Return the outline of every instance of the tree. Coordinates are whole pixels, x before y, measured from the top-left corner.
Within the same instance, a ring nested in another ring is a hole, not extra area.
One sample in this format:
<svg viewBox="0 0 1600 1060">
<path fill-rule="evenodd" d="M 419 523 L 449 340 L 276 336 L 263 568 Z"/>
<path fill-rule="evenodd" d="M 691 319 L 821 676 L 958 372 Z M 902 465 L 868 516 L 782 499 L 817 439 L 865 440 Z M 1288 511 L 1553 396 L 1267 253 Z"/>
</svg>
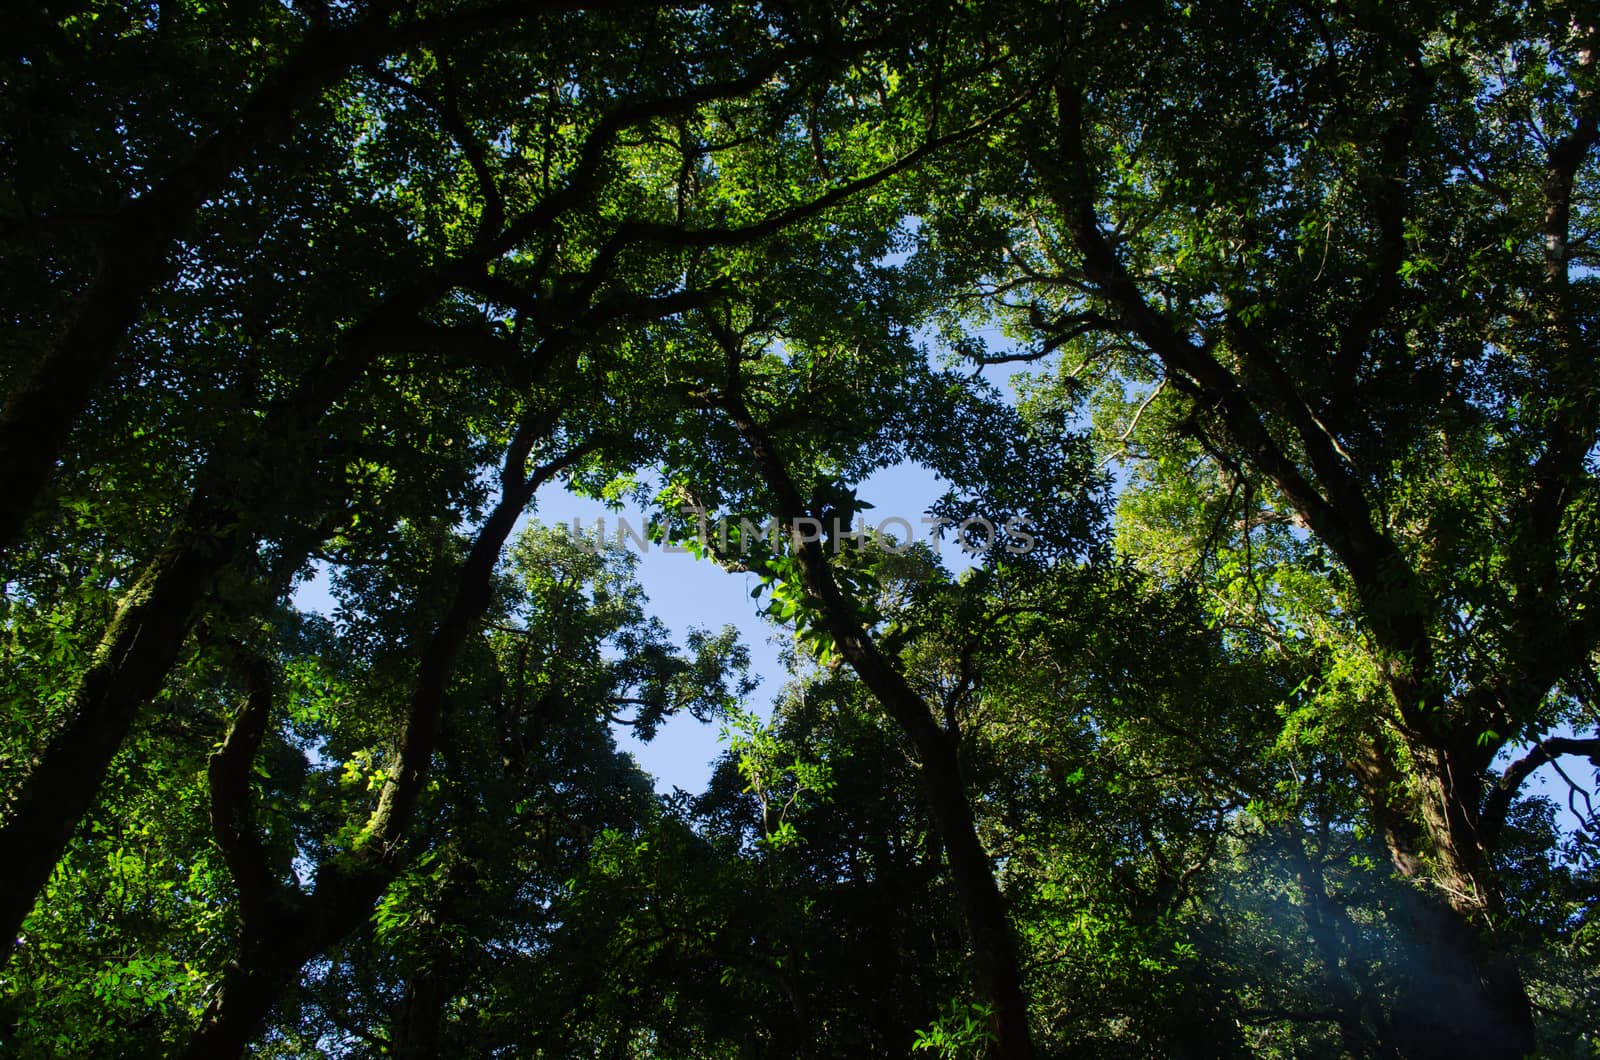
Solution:
<svg viewBox="0 0 1600 1060">
<path fill-rule="evenodd" d="M 10 340 L 2 347 L 0 737 L 4 1048 L 25 1053 L 727 1055 L 1586 1056 L 1595 977 L 1596 821 L 1579 761 L 1596 761 L 1598 395 L 1589 355 L 1595 139 L 1600 139 L 1593 19 L 1553 5 L 1249 5 L 1203 17 L 1184 4 L 855 3 L 697 6 L 378 2 L 272 8 L 94 3 L 20 17 L 0 108 L 0 229 Z M 667 637 L 616 549 L 525 524 L 543 484 L 559 482 L 606 501 L 639 500 L 668 539 L 746 576 L 795 645 L 771 717 L 762 719 L 735 630 Z M 705 794 L 657 796 L 611 738 L 684 716 L 725 725 L 729 748 Z M 931 546 L 904 547 L 872 530 L 862 481 L 903 462 L 939 477 Z M 308 579 L 335 601 L 325 616 L 296 607 Z M 1555 802 L 1530 793 L 1537 774 L 1559 780 Z"/>
<path fill-rule="evenodd" d="M 71 690 L 56 719 L 32 726 L 47 733 L 35 760 L 16 781 L 0 843 L 18 868 L 5 922 L 20 923 L 143 703 L 159 690 L 216 581 L 246 568 L 261 551 L 276 552 L 287 577 L 346 516 L 322 489 L 351 472 L 421 484 L 425 520 L 476 505 L 477 477 L 514 436 L 518 395 L 575 362 L 577 336 L 693 306 L 704 292 L 679 285 L 685 262 L 711 247 L 751 244 L 903 169 L 928 143 L 887 164 L 870 153 L 815 190 L 810 157 L 735 130 L 782 128 L 797 98 L 823 84 L 837 56 L 818 42 L 802 15 L 792 26 L 741 21 L 705 23 L 647 10 L 637 16 L 571 18 L 567 52 L 534 63 L 519 38 L 477 33 L 453 51 L 419 54 L 369 71 L 349 136 L 371 160 L 386 232 L 418 236 L 396 261 L 367 245 L 357 255 L 360 296 L 310 319 L 311 328 L 276 336 L 288 362 L 266 375 L 245 335 L 230 334 L 225 345 L 258 381 L 247 429 L 188 441 L 214 443 L 191 476 L 192 496 L 170 515 L 163 545 L 136 550 L 116 608 L 83 668 L 53 679 Z M 421 395 L 417 427 L 445 461 L 418 479 L 413 462 L 374 458 L 371 436 L 388 430 L 383 398 L 395 392 L 383 375 L 410 356 L 426 357 L 453 384 Z M 587 82 L 566 80 L 569 55 L 588 56 L 593 33 L 608 40 L 628 26 L 665 33 L 654 51 L 589 68 Z M 730 194 L 743 167 L 788 181 L 787 202 L 753 209 Z M 454 393 L 467 405 L 449 412 L 426 401 Z M 209 275 L 223 293 L 231 288 L 220 261 Z M 275 286 L 274 261 L 251 279 Z M 204 305 L 213 320 L 227 316 L 213 295 Z M 637 129 L 674 131 L 663 145 Z M 616 81 L 632 87 L 618 99 L 606 87 Z"/>
<path fill-rule="evenodd" d="M 93 4 L 55 23 L 43 11 L 30 16 L 15 67 L 20 90 L 15 97 L 4 237 L 19 249 L 20 277 L 17 317 L 24 323 L 11 355 L 16 376 L 0 419 L 0 491 L 10 500 L 0 525 L 0 551 L 14 546 L 69 439 L 158 288 L 171 278 L 180 260 L 176 247 L 204 213 L 211 231 L 225 231 L 254 211 L 236 180 L 247 166 L 286 170 L 264 178 L 282 180 L 308 161 L 292 138 L 298 118 L 328 98 L 355 70 L 419 48 L 522 22 L 528 13 L 508 5 L 463 5 L 424 17 L 408 16 L 402 5 L 380 1 L 332 12 L 326 5 L 250 15 L 195 6 Z M 79 86 L 68 105 L 54 89 L 65 80 Z M 151 80 L 150 68 L 176 71 L 177 77 Z M 245 198 L 236 220 L 226 199 Z M 339 163 L 325 155 L 310 162 L 336 169 Z M 260 190 L 264 175 L 257 171 L 251 190 Z"/>
<path fill-rule="evenodd" d="M 1494 777 L 1501 750 L 1528 742 L 1541 761 L 1559 748 L 1589 752 L 1592 739 L 1537 749 L 1585 703 L 1597 631 L 1592 536 L 1597 418 L 1592 373 L 1582 363 L 1590 284 L 1582 235 L 1590 207 L 1586 163 L 1600 113 L 1593 82 L 1593 27 L 1562 9 L 1295 10 L 1274 17 L 1265 7 L 1202 26 L 1185 7 L 1148 5 L 1039 15 L 1064 45 L 1036 62 L 1052 64 L 1055 84 L 1021 124 L 1018 158 L 998 157 L 991 180 L 1009 198 L 991 243 L 996 307 L 1039 344 L 1032 356 L 1070 350 L 1115 401 L 1139 387 L 1120 417 L 1118 440 L 1172 489 L 1193 490 L 1172 474 L 1194 475 L 1180 453 L 1203 454 L 1221 469 L 1220 529 L 1292 519 L 1321 545 L 1306 555 L 1337 562 L 1338 605 L 1357 626 L 1340 637 L 1372 669 L 1378 693 L 1360 702 L 1352 742 L 1343 747 L 1398 872 L 1423 886 L 1411 917 L 1452 987 L 1417 991 L 1395 1029 L 1403 1050 L 1415 1054 L 1524 1055 L 1534 1047 L 1534 1022 L 1517 964 L 1506 955 L 1499 925 L 1506 913 L 1496 875 L 1495 824 L 1504 800 L 1489 794 L 1525 780 L 1524 768 Z M 1447 997 L 1476 998 L 1466 1014 Z"/>
<path fill-rule="evenodd" d="M 769 584 L 779 616 L 795 623 L 814 651 L 848 663 L 916 750 L 921 786 L 957 888 L 978 982 L 1002 1056 L 1027 1056 L 1032 1049 L 1027 1007 L 1003 897 L 975 825 L 960 756 L 960 732 L 950 722 L 947 708 L 914 688 L 870 598 L 875 577 L 872 562 L 842 565 L 834 559 L 860 508 L 848 488 L 849 477 L 875 465 L 892 464 L 904 451 L 882 441 L 885 419 L 910 434 L 937 465 L 961 469 L 965 455 L 946 433 L 952 415 L 980 430 L 990 452 L 1023 455 L 1005 481 L 959 482 L 983 495 L 990 526 L 1005 526 L 1016 513 L 991 505 L 1006 498 L 1005 486 L 1042 473 L 1068 485 L 1024 499 L 1035 506 L 1065 499 L 1050 525 L 1036 510 L 1033 525 L 1048 526 L 1054 553 L 1083 550 L 1086 531 L 1096 523 L 1095 503 L 1080 486 L 1088 477 L 1047 464 L 1050 456 L 1082 457 L 1082 447 L 1043 430 L 1034 438 L 1006 437 L 1019 424 L 1002 405 L 919 371 L 899 318 L 883 311 L 896 300 L 917 298 L 918 284 L 899 292 L 858 255 L 827 270 L 855 277 L 875 296 L 858 300 L 848 329 L 825 317 L 837 305 L 805 301 L 790 288 L 782 301 L 763 295 L 708 309 L 694 318 L 705 330 L 680 336 L 698 360 L 698 373 L 682 380 L 699 427 L 676 426 L 675 435 L 704 438 L 694 452 L 671 453 L 683 462 L 667 465 L 668 497 L 691 499 L 701 514 L 742 515 L 737 549 L 708 539 L 697 546 L 736 569 L 753 570 Z M 851 385 L 855 371 L 874 371 L 905 387 L 898 401 Z M 770 511 L 787 543 L 753 541 L 743 513 Z M 841 378 L 824 376 L 817 368 L 844 353 L 840 342 L 854 340 L 856 366 Z M 801 260 L 829 247 L 795 247 Z M 747 290 L 760 291 L 765 277 L 757 272 Z M 872 353 L 859 340 L 874 338 Z"/>
</svg>

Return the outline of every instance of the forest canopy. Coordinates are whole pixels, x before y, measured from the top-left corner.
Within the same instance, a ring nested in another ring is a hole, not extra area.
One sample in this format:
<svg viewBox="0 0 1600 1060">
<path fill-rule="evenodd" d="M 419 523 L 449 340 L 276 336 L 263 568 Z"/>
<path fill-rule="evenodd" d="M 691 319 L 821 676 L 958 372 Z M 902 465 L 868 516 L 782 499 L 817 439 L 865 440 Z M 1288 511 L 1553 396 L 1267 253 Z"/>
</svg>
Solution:
<svg viewBox="0 0 1600 1060">
<path fill-rule="evenodd" d="M 14 11 L 0 54 L 0 865 L 0 1053 L 22 1057 L 1473 1057 L 1595 1057 L 1600 1006 L 1600 497 L 1600 13 L 1570 3 L 1254 0 L 1212 9 L 1162 0 L 655 4 L 568 0 L 62 1 Z M 734 532 L 665 531 L 707 581 L 741 575 L 792 645 L 781 681 L 756 684 L 746 627 L 672 632 L 653 616 L 630 551 L 539 523 L 538 497 L 554 487 L 666 518 L 693 509 Z M 1027 549 L 882 548 L 840 529 L 873 520 L 861 483 L 900 465 L 941 483 L 930 518 L 1028 529 Z M 661 795 L 616 738 L 669 724 L 712 726 L 725 746 L 706 791 Z"/>
</svg>

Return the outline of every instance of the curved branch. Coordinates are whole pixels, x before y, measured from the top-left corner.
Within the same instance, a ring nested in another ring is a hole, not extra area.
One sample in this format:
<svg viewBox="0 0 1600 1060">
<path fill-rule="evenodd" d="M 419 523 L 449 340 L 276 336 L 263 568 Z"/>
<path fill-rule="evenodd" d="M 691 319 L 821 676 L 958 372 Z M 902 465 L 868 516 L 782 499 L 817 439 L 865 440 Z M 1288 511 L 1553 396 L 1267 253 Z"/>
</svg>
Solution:
<svg viewBox="0 0 1600 1060">
<path fill-rule="evenodd" d="M 522 421 L 502 463 L 502 495 L 478 532 L 468 556 L 456 575 L 454 599 L 422 647 L 420 663 L 406 706 L 397 752 L 375 807 L 353 849 L 319 864 L 315 889 L 301 900 L 268 909 L 256 930 L 247 919 L 239 949 L 182 1055 L 196 1059 L 239 1055 L 302 964 L 355 928 L 407 860 L 406 841 L 441 736 L 447 693 L 463 648 L 492 602 L 494 570 L 506 540 L 539 487 L 594 447 L 594 442 L 574 448 L 527 475 L 525 464 L 533 447 L 553 430 L 554 418 L 536 414 Z"/>
<path fill-rule="evenodd" d="M 1527 779 L 1538 769 L 1564 755 L 1587 757 L 1592 764 L 1600 768 L 1600 738 L 1549 737 L 1539 742 L 1524 756 L 1509 766 L 1487 796 L 1480 818 L 1479 833 L 1485 849 L 1492 852 L 1497 846 L 1512 801 Z"/>
<path fill-rule="evenodd" d="M 208 758 L 207 773 L 210 792 L 210 814 L 214 837 L 237 887 L 243 931 L 248 934 L 263 929 L 267 905 L 277 885 L 257 826 L 251 793 L 252 767 L 267 729 L 273 697 L 273 667 L 264 657 L 236 649 L 238 667 L 246 689 L 246 701 L 230 725 L 221 746 Z"/>
</svg>

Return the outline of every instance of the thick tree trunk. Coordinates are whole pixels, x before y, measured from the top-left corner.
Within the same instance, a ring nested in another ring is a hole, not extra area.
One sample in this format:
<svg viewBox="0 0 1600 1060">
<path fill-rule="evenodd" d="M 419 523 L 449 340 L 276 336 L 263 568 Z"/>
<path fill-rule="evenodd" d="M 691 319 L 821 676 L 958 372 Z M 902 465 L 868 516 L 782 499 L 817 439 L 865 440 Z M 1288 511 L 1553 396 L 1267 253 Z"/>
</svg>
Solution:
<svg viewBox="0 0 1600 1060">
<path fill-rule="evenodd" d="M 1431 878 L 1414 891 L 1403 915 L 1421 953 L 1420 963 L 1396 1009 L 1396 1030 L 1404 1054 L 1417 1057 L 1475 1056 L 1490 1060 L 1519 1060 L 1535 1052 L 1536 1034 L 1531 1004 L 1518 966 L 1493 931 L 1492 919 L 1501 904 L 1486 855 L 1475 837 L 1475 798 L 1451 782 L 1449 763 L 1442 754 L 1428 758 L 1421 754 L 1421 801 L 1429 846 L 1427 872 Z M 1421 860 L 1397 842 L 1390 842 L 1392 858 L 1397 870 L 1414 869 Z"/>
<path fill-rule="evenodd" d="M 441 1030 L 445 1005 L 459 989 L 459 978 L 437 963 L 416 971 L 407 979 L 404 993 L 391 1022 L 390 1055 L 396 1060 L 429 1060 L 440 1055 Z"/>
<path fill-rule="evenodd" d="M 1396 875 L 1403 881 L 1397 919 L 1408 935 L 1414 957 L 1407 965 L 1411 973 L 1395 1003 L 1392 1018 L 1396 1048 L 1402 1055 L 1418 1057 L 1473 1056 L 1520 1059 L 1533 1053 L 1536 1039 L 1532 1008 L 1518 968 L 1492 930 L 1492 920 L 1499 903 L 1487 855 L 1477 840 L 1475 794 L 1449 782 L 1452 771 L 1447 756 L 1420 746 L 1414 750 L 1415 805 L 1421 806 L 1421 820 L 1412 819 L 1394 800 L 1405 779 L 1384 751 L 1376 748 L 1351 765 L 1373 809 L 1373 820 L 1383 839 Z"/>
<path fill-rule="evenodd" d="M 71 697 L 71 706 L 8 802 L 0 832 L 0 862 L 12 866 L 11 884 L 0 901 L 0 968 L 10 959 L 20 926 L 96 794 L 141 705 L 160 690 L 213 583 L 261 529 L 262 512 L 277 509 L 283 497 L 304 488 L 315 429 L 331 406 L 349 392 L 381 351 L 417 325 L 417 310 L 438 298 L 450 286 L 441 273 L 425 277 L 399 291 L 341 337 L 335 352 L 304 375 L 297 388 L 278 403 L 243 451 L 214 455 L 201 471 L 194 498 L 173 532 L 124 597 Z"/>
<path fill-rule="evenodd" d="M 1405 1057 L 1460 1060 L 1464 1056 L 1494 1060 L 1520 1060 L 1534 1053 L 1536 1042 L 1530 1004 L 1517 966 L 1485 941 L 1483 929 L 1432 894 L 1419 889 L 1411 891 L 1399 919 L 1412 936 L 1414 947 L 1406 983 L 1395 1000 L 1391 1020 L 1396 1050 Z"/>
<path fill-rule="evenodd" d="M 1119 310 L 1122 324 L 1162 361 L 1172 382 L 1214 411 L 1240 460 L 1270 481 L 1339 559 L 1353 581 L 1415 764 L 1403 776 L 1393 763 L 1352 762 L 1399 874 L 1420 884 L 1408 925 L 1434 967 L 1420 968 L 1395 1017 L 1410 1027 L 1404 1049 L 1411 1054 L 1521 1058 L 1535 1047 L 1533 1013 L 1518 970 L 1491 931 L 1499 900 L 1477 829 L 1479 767 L 1471 754 L 1451 753 L 1461 737 L 1440 707 L 1449 702 L 1431 646 L 1430 628 L 1439 613 L 1423 581 L 1385 527 L 1369 493 L 1369 479 L 1342 449 L 1261 335 L 1235 320 L 1219 332 L 1241 363 L 1235 370 L 1145 296 L 1101 227 L 1095 196 L 1099 177 L 1085 149 L 1084 90 L 1065 69 L 1058 95 L 1060 167 L 1043 169 L 1096 292 Z M 1386 235 L 1370 296 L 1347 332 L 1346 346 L 1353 351 L 1368 342 L 1395 293 L 1394 274 L 1404 228 L 1402 206 L 1388 191 L 1376 206 Z M 1384 146 L 1388 172 L 1403 172 L 1412 133 L 1433 81 L 1415 55 L 1406 55 L 1412 87 Z M 1600 124 L 1590 115 L 1581 147 L 1575 141 L 1550 200 L 1564 204 L 1574 168 L 1595 140 Z M 1585 415 L 1573 447 L 1556 438 L 1554 463 L 1567 463 L 1593 445 L 1593 419 Z M 1565 235 L 1567 218 L 1546 219 L 1546 244 Z M 1292 433 L 1295 445 L 1287 446 L 1267 426 L 1275 420 Z M 1564 494 L 1564 482 L 1555 480 L 1551 498 Z M 1553 287 L 1564 284 L 1563 271 L 1550 274 Z"/>
<path fill-rule="evenodd" d="M 295 940 L 286 940 L 284 944 L 269 949 L 262 947 L 241 955 L 226 968 L 222 984 L 202 1015 L 200 1027 L 181 1055 L 186 1060 L 216 1060 L 242 1056 L 261 1025 L 292 982 L 295 974 L 309 956 L 302 947 L 290 944 Z"/>
<path fill-rule="evenodd" d="M 257 509 L 267 497 L 291 489 L 306 472 L 306 438 L 333 402 L 348 392 L 381 347 L 368 336 L 385 333 L 393 313 L 379 310 L 363 328 L 353 329 L 337 354 L 316 369 L 273 412 L 242 458 L 232 452 L 215 456 L 200 473 L 201 485 L 173 532 L 126 593 L 71 696 L 64 721 L 52 733 L 8 803 L 0 833 L 0 862 L 9 866 L 10 878 L 0 902 L 0 967 L 10 958 L 21 924 L 96 795 L 142 704 L 159 692 L 215 579 L 239 556 L 260 529 Z M 415 307 L 407 297 L 398 300 L 408 318 Z"/>
<path fill-rule="evenodd" d="M 141 705 L 159 691 L 190 630 L 197 607 L 218 574 L 238 551 L 244 534 L 236 519 L 231 526 L 202 500 L 185 517 L 183 526 L 148 566 L 122 602 L 72 697 L 66 718 L 33 764 L 7 809 L 7 819 L 0 831 L 0 862 L 7 866 L 8 880 L 0 901 L 0 967 L 10 957 L 21 925 L 79 823 L 92 804 L 112 760 L 125 739 Z"/>
</svg>

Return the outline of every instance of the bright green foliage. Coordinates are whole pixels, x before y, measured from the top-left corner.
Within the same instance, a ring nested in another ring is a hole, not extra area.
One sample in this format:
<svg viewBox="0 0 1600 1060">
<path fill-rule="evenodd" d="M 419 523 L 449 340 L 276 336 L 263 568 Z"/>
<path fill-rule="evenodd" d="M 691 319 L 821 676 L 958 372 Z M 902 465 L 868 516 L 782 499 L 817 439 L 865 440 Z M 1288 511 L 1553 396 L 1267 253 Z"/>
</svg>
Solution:
<svg viewBox="0 0 1600 1060">
<path fill-rule="evenodd" d="M 935 1053 L 941 1060 L 964 1060 L 969 1057 L 980 1056 L 991 1036 L 985 1025 L 991 1013 L 985 1006 L 964 1004 L 955 999 L 929 1029 L 918 1031 L 912 1046 L 914 1051 Z"/>
<path fill-rule="evenodd" d="M 1600 26 L 1583 5 L 1464 3 L 893 2 L 593 6 L 471 0 L 258 5 L 92 1 L 19 11 L 0 60 L 0 494 L 0 857 L 19 882 L 0 977 L 0 1054 L 23 1056 L 675 1057 L 1595 1056 L 1600 979 L 1594 763 L 1600 760 L 1600 388 L 1595 371 Z M 703 579 L 753 573 L 766 620 L 794 642 L 764 704 L 736 628 L 671 635 L 652 615 L 631 553 L 527 519 L 551 484 L 672 518 Z M 615 738 L 718 725 L 726 746 L 704 793 L 660 796 Z M 862 482 L 904 463 L 937 477 L 923 513 L 874 510 Z M 886 548 L 849 533 L 859 521 L 926 515 L 946 523 L 937 547 Z M 1025 526 L 1030 548 L 958 554 L 955 526 Z"/>
<path fill-rule="evenodd" d="M 791 816 L 803 813 L 809 801 L 826 797 L 833 784 L 830 767 L 825 764 L 804 761 L 794 748 L 768 730 L 753 713 L 736 710 L 724 725 L 722 735 L 730 754 L 735 757 L 739 774 L 747 783 L 745 793 L 752 795 L 760 807 L 763 846 L 773 851 L 781 851 L 801 840 Z"/>
</svg>

